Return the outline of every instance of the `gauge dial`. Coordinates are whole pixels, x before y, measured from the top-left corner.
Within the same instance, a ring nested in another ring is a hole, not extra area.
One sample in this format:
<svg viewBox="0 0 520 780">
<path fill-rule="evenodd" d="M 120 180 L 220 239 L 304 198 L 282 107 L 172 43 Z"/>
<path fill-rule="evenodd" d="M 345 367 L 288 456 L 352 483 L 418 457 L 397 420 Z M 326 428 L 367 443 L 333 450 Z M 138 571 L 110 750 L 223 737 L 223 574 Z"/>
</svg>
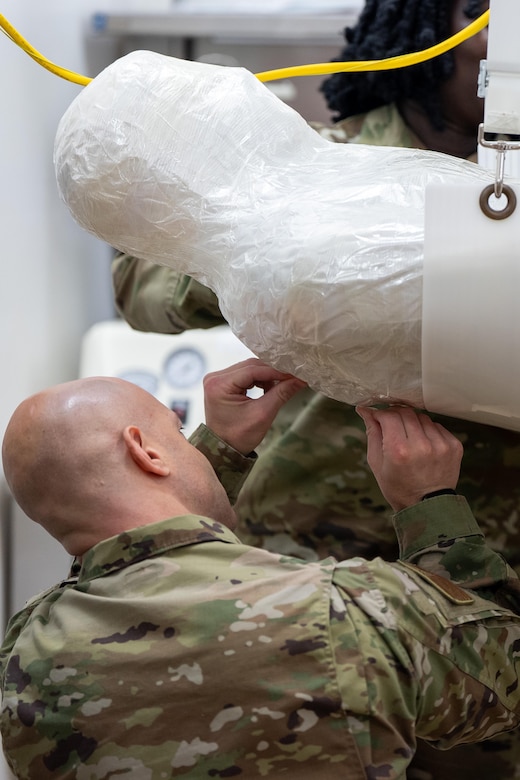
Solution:
<svg viewBox="0 0 520 780">
<path fill-rule="evenodd" d="M 171 386 L 177 388 L 189 388 L 199 383 L 206 372 L 206 361 L 201 352 L 193 348 L 187 348 L 179 349 L 170 354 L 167 359 L 165 365 L 165 374 L 168 381 Z"/>
</svg>

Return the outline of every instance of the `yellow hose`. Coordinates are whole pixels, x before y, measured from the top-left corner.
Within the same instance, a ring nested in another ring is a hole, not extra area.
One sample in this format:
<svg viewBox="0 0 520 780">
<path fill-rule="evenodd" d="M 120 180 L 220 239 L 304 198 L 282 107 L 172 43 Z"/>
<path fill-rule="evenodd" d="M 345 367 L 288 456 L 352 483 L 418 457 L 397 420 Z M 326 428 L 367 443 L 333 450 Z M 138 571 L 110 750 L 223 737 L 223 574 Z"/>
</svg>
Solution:
<svg viewBox="0 0 520 780">
<path fill-rule="evenodd" d="M 422 51 L 379 60 L 366 61 L 321 63 L 290 67 L 267 71 L 255 74 L 260 81 L 265 82 L 281 79 L 315 75 L 325 75 L 341 72 L 354 72 L 393 69 L 413 65 L 438 56 L 455 47 L 479 32 L 488 25 L 490 12 L 487 10 L 473 22 L 459 32 L 442 42 Z M 59 66 L 50 61 L 30 45 L 12 25 L 0 13 L 0 27 L 9 38 L 32 58 L 43 67 L 62 78 L 85 87 L 92 79 Z"/>
<path fill-rule="evenodd" d="M 422 51 L 378 60 L 366 61 L 337 62 L 306 65 L 267 71 L 255 74 L 259 80 L 264 82 L 284 78 L 291 78 L 299 76 L 324 75 L 341 72 L 348 72 L 386 70 L 409 66 L 420 63 L 438 56 L 455 47 L 479 32 L 489 24 L 489 9 L 472 23 L 454 35 L 442 42 Z"/>
<path fill-rule="evenodd" d="M 63 68 L 51 62 L 27 42 L 21 35 L 8 21 L 4 16 L 0 14 L 0 27 L 11 40 L 43 67 L 60 77 L 83 86 L 87 85 L 92 79 Z"/>
</svg>

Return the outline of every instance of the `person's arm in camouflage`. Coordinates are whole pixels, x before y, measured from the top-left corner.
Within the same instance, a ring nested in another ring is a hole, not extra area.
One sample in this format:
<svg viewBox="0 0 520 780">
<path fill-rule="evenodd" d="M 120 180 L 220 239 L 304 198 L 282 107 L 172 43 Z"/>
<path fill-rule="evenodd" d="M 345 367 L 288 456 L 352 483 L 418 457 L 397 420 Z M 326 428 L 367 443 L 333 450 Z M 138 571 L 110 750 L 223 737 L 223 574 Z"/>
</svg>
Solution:
<svg viewBox="0 0 520 780">
<path fill-rule="evenodd" d="M 367 426 L 367 458 L 384 496 L 395 511 L 394 524 L 400 547 L 400 560 L 419 565 L 424 556 L 428 556 L 428 570 L 436 568 L 441 576 L 467 588 L 482 587 L 495 584 L 515 575 L 501 556 L 486 545 L 483 535 L 463 496 L 446 495 L 447 491 L 455 492 L 463 453 L 462 444 L 440 424 L 432 421 L 428 415 L 416 413 L 412 408 L 395 407 L 385 410 L 358 409 Z M 453 540 L 463 536 L 457 544 L 457 555 L 454 561 L 448 551 Z M 451 512 L 455 514 L 457 522 L 451 524 L 444 522 Z M 434 523 L 430 518 L 430 510 L 441 519 Z M 475 567 L 478 571 L 477 579 L 474 573 Z M 434 568 L 433 559 L 439 563 Z"/>
<path fill-rule="evenodd" d="M 520 592 L 518 579 L 502 558 L 488 547 L 464 497 L 446 493 L 456 487 L 462 453 L 461 444 L 439 425 L 409 409 L 397 407 L 386 411 L 359 410 L 367 426 L 369 462 L 384 495 L 395 510 L 394 523 L 400 546 L 400 561 L 390 564 L 378 559 L 368 563 L 358 558 L 338 564 L 333 580 L 347 612 L 331 621 L 335 662 L 346 709 L 354 703 L 356 713 L 354 734 L 362 761 L 375 777 L 384 770 L 389 778 L 403 778 L 420 737 L 443 749 L 486 739 L 520 725 L 519 665 L 516 648 L 520 638 Z M 359 680 L 353 684 L 353 670 L 357 668 Z"/>
<path fill-rule="evenodd" d="M 207 425 L 202 424 L 190 437 L 190 442 L 207 457 L 225 488 L 231 503 L 235 502 L 241 487 L 256 460 L 255 448 L 260 444 L 281 407 L 306 385 L 301 380 L 272 368 L 256 358 L 251 358 L 227 368 L 207 375 L 204 379 L 205 412 Z M 250 398 L 246 392 L 253 387 L 261 387 L 265 393 L 259 398 Z"/>
<path fill-rule="evenodd" d="M 190 437 L 189 441 L 206 456 L 225 489 L 231 504 L 234 505 L 243 484 L 254 465 L 257 457 L 255 453 L 243 454 L 236 450 L 216 434 L 202 422 Z"/>
<path fill-rule="evenodd" d="M 220 311 L 216 295 L 209 289 L 192 278 L 176 271 L 169 267 L 160 265 L 126 254 L 117 254 L 112 262 L 112 278 L 116 308 L 119 314 L 136 330 L 163 333 L 179 333 L 191 328 L 208 328 L 226 324 Z"/>
</svg>

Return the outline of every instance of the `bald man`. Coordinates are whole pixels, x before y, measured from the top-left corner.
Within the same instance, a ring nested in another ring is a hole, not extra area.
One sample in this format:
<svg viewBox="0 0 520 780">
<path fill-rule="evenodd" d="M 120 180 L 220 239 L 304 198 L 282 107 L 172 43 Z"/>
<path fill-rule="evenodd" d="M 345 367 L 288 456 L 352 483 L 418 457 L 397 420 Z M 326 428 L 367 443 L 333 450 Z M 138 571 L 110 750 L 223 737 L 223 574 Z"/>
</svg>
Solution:
<svg viewBox="0 0 520 780">
<path fill-rule="evenodd" d="M 3 748 L 14 774 L 24 780 L 131 778 L 140 779 L 221 777 L 374 778 L 403 779 L 419 736 L 442 748 L 480 740 L 516 727 L 520 720 L 517 649 L 520 644 L 520 593 L 516 576 L 501 557 L 488 548 L 464 499 L 455 493 L 462 453 L 461 444 L 441 426 L 407 408 L 359 411 L 367 426 L 369 463 L 395 514 L 394 521 L 401 552 L 399 562 L 330 559 L 309 563 L 243 545 L 233 532 L 235 517 L 223 483 L 234 498 L 242 477 L 254 461 L 254 451 L 280 407 L 302 387 L 302 383 L 253 359 L 205 377 L 207 427 L 197 429 L 190 444 L 183 436 L 177 416 L 142 389 L 114 378 L 92 378 L 60 385 L 30 397 L 15 410 L 3 440 L 3 469 L 15 498 L 30 517 L 47 529 L 77 560 L 69 578 L 34 599 L 11 620 L 0 652 Z M 246 391 L 255 384 L 265 388 L 263 397 L 251 400 Z"/>
</svg>

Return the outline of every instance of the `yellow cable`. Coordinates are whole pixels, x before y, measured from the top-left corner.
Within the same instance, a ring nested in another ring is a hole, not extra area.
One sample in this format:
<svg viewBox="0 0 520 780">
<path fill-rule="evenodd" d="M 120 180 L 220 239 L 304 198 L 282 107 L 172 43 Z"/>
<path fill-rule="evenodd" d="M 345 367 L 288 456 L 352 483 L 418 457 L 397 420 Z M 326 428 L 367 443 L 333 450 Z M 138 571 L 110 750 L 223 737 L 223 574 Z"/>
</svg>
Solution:
<svg viewBox="0 0 520 780">
<path fill-rule="evenodd" d="M 378 60 L 323 63 L 292 67 L 262 72 L 255 74 L 260 81 L 265 82 L 277 79 L 316 75 L 326 75 L 341 72 L 350 72 L 384 70 L 410 66 L 433 58 L 448 51 L 479 32 L 488 25 L 490 13 L 488 9 L 472 23 L 454 35 L 442 42 L 422 51 Z"/>
<path fill-rule="evenodd" d="M 490 12 L 488 10 L 462 30 L 439 44 L 422 51 L 379 60 L 365 61 L 321 63 L 278 69 L 255 74 L 260 81 L 265 82 L 280 79 L 314 75 L 326 75 L 339 72 L 352 72 L 382 70 L 405 67 L 425 61 L 448 51 L 479 32 L 488 25 Z M 51 62 L 30 45 L 12 25 L 0 13 L 0 27 L 12 41 L 43 67 L 62 78 L 85 87 L 92 79 L 63 68 Z"/>
<path fill-rule="evenodd" d="M 0 14 L 0 27 L 12 41 L 43 67 L 60 77 L 83 86 L 87 85 L 92 79 L 63 68 L 51 62 L 27 42 L 21 35 L 7 20 L 4 16 Z"/>
</svg>

